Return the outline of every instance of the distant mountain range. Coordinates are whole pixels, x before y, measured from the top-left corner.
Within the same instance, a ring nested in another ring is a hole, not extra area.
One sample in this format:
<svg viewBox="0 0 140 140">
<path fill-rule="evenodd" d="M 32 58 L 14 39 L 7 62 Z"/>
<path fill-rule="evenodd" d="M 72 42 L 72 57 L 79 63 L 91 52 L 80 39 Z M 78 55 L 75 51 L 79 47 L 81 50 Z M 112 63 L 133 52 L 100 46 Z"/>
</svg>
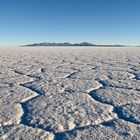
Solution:
<svg viewBox="0 0 140 140">
<path fill-rule="evenodd" d="M 80 43 L 71 43 L 67 42 L 63 43 L 54 43 L 45 42 L 41 43 L 37 43 L 25 45 L 21 46 L 24 47 L 35 47 L 46 46 L 50 47 L 48 46 L 57 46 L 55 47 L 60 46 L 90 46 L 105 47 L 131 47 L 133 46 L 125 45 L 121 45 L 117 44 L 113 45 L 97 45 L 90 43 L 86 42 Z M 140 46 L 136 46 L 134 47 L 138 47 Z"/>
<path fill-rule="evenodd" d="M 44 42 L 42 43 L 37 43 L 25 45 L 26 46 L 95 46 L 95 44 L 90 43 L 86 42 L 80 43 L 67 43 L 69 42 L 61 43 L 52 43 Z"/>
</svg>

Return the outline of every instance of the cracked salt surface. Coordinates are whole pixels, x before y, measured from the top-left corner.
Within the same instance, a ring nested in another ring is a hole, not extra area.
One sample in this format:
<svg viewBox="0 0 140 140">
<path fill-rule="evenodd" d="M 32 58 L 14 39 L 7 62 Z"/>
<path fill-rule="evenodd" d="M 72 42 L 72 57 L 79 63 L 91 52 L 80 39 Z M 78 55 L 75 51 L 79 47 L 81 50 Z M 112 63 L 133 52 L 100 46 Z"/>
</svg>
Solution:
<svg viewBox="0 0 140 140">
<path fill-rule="evenodd" d="M 86 95 L 83 93 L 62 93 L 62 94 L 46 96 L 42 96 L 35 98 L 32 100 L 26 102 L 26 107 L 27 113 L 25 114 L 23 123 L 25 123 L 30 126 L 41 128 L 45 130 L 56 132 L 62 132 L 68 130 L 74 129 L 76 127 L 80 127 L 89 125 L 93 125 L 101 123 L 101 122 L 110 120 L 113 118 L 115 118 L 115 114 L 112 113 L 113 108 L 111 106 L 107 105 L 103 105 L 94 101 L 90 96 Z"/>
<path fill-rule="evenodd" d="M 126 122 L 122 120 L 120 120 L 116 119 L 118 120 L 113 120 L 104 124 L 100 125 L 92 126 L 83 127 L 78 129 L 73 130 L 69 132 L 65 132 L 60 136 L 65 140 L 84 140 L 82 139 L 90 140 L 88 139 L 95 140 L 93 139 L 104 140 L 108 139 L 111 140 L 139 140 L 140 135 L 139 130 L 140 132 L 140 126 L 129 123 L 131 122 Z M 59 136 L 58 137 L 59 139 Z"/>
<path fill-rule="evenodd" d="M 78 140 L 87 139 L 97 139 L 101 140 L 108 139 L 110 140 L 115 139 L 119 140 L 122 139 L 138 140 L 140 136 L 140 89 L 140 64 L 139 60 L 140 48 L 80 48 L 54 48 L 48 47 L 46 48 L 24 48 L 0 49 L 0 130 L 0 139 L 4 140 L 15 139 L 32 140 L 30 139 L 48 140 L 73 139 Z"/>
<path fill-rule="evenodd" d="M 26 126 L 21 124 L 16 125 L 4 126 L 0 127 L 0 139 L 5 140 L 22 140 L 20 139 L 25 140 L 53 140 L 54 138 L 54 137 L 53 133 L 47 132 L 42 131 L 41 129 L 29 127 Z"/>
</svg>

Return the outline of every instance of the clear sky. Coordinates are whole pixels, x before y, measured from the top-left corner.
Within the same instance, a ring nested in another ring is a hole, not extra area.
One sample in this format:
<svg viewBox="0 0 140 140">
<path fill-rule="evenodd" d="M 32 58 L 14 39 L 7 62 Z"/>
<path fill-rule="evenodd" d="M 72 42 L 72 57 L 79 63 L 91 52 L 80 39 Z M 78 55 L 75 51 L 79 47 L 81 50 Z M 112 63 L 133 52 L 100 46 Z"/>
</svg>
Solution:
<svg viewBox="0 0 140 140">
<path fill-rule="evenodd" d="M 121 44 L 140 45 L 140 0 L 0 0 L 0 46 L 5 45 L 19 45 L 31 43 L 42 42 L 83 42 L 85 41 L 97 44 Z"/>
</svg>

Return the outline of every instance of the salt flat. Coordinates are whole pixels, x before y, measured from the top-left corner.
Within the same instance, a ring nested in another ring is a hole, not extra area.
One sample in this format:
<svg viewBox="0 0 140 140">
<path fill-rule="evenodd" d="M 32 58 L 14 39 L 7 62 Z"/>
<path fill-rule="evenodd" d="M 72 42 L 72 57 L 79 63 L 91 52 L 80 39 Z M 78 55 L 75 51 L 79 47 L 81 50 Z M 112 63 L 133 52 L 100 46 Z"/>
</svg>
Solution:
<svg viewBox="0 0 140 140">
<path fill-rule="evenodd" d="M 131 48 L 127 47 L 123 48 L 93 47 L 48 47 L 28 48 L 22 47 L 24 48 L 1 48 L 0 51 L 0 139 L 5 140 L 33 140 L 54 140 L 52 139 L 61 140 L 61 139 L 68 140 L 107 140 L 105 139 L 114 140 L 138 140 L 140 137 L 140 48 Z"/>
</svg>

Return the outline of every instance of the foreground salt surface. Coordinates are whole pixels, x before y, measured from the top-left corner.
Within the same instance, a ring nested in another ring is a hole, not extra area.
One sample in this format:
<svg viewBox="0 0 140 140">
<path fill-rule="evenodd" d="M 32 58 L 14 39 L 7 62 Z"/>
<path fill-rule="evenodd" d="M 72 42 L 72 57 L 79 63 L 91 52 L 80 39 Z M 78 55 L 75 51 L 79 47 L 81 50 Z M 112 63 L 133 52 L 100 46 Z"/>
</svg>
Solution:
<svg viewBox="0 0 140 140">
<path fill-rule="evenodd" d="M 36 139 L 41 140 L 66 139 L 70 140 L 73 139 L 77 140 L 84 139 L 97 139 L 101 140 L 108 139 L 110 140 L 115 139 L 119 140 L 122 139 L 127 139 L 138 140 L 140 136 L 140 48 L 79 48 L 81 47 L 73 48 L 60 48 L 44 48 L 40 48 L 24 48 L 0 49 L 0 128 L 0 139 L 8 140 L 11 139 L 22 139 L 27 140 Z"/>
</svg>

